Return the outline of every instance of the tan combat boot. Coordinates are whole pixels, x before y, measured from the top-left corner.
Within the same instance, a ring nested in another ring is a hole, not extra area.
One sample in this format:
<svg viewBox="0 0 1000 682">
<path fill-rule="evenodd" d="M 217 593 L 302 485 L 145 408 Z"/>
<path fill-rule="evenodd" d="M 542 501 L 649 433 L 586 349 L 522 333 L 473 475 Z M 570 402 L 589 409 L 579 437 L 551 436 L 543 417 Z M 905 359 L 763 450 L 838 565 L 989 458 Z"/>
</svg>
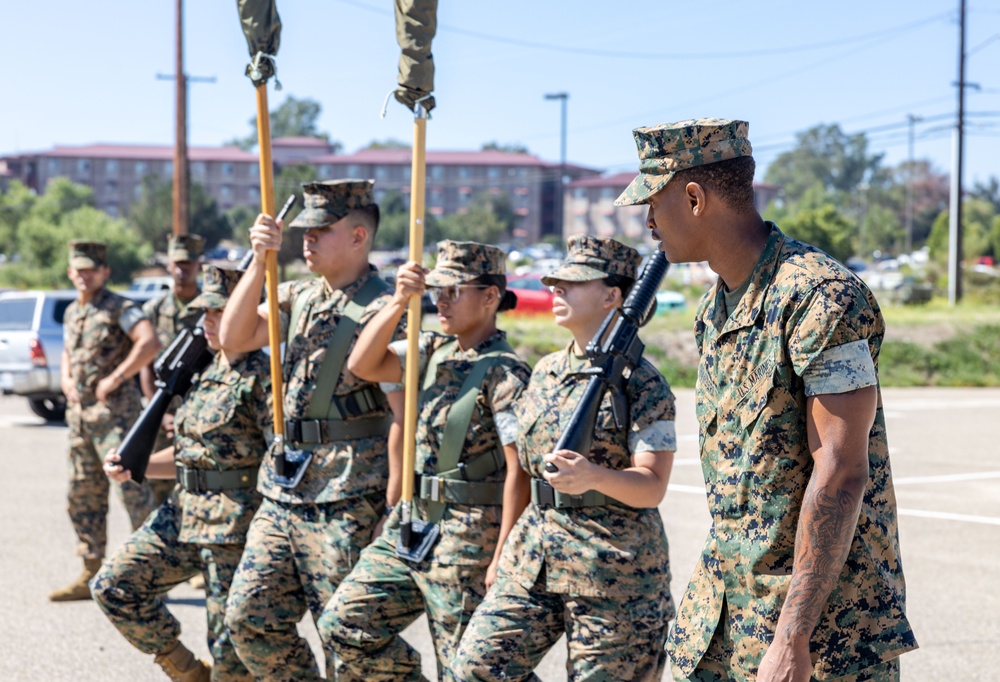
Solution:
<svg viewBox="0 0 1000 682">
<path fill-rule="evenodd" d="M 154 662 L 159 665 L 171 680 L 175 682 L 211 682 L 211 667 L 200 660 L 178 640 L 167 650 L 155 656 Z"/>
<path fill-rule="evenodd" d="M 103 561 L 99 558 L 84 558 L 84 570 L 79 577 L 72 583 L 64 587 L 53 591 L 49 596 L 49 601 L 58 602 L 88 600 L 92 599 L 89 582 L 97 573 L 101 567 Z"/>
</svg>

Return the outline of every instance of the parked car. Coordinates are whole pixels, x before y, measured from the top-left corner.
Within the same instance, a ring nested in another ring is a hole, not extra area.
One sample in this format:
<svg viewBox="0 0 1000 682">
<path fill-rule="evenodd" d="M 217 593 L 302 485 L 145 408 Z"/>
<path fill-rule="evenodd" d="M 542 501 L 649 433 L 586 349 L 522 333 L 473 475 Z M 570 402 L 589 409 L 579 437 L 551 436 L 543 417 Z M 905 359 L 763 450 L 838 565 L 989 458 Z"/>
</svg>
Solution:
<svg viewBox="0 0 1000 682">
<path fill-rule="evenodd" d="M 173 279 L 167 275 L 151 276 L 138 277 L 132 280 L 129 290 L 131 292 L 150 292 L 151 296 L 170 289 L 173 285 Z"/>
<path fill-rule="evenodd" d="M 61 387 L 61 361 L 63 349 L 63 321 L 66 309 L 78 294 L 74 289 L 53 291 L 23 291 L 0 294 L 0 392 L 27 397 L 32 412 L 48 421 L 62 421 L 65 415 L 65 400 Z M 159 292 L 141 291 L 130 291 L 123 294 L 141 304 Z"/>
<path fill-rule="evenodd" d="M 673 291 L 666 290 L 660 291 L 656 294 L 656 313 L 658 314 L 670 311 L 683 309 L 686 305 L 686 301 L 683 295 Z"/>
<path fill-rule="evenodd" d="M 516 314 L 543 314 L 551 313 L 554 295 L 548 286 L 541 282 L 542 274 L 533 273 L 508 278 L 507 287 L 515 293 L 518 299 L 516 307 L 510 312 Z"/>
</svg>

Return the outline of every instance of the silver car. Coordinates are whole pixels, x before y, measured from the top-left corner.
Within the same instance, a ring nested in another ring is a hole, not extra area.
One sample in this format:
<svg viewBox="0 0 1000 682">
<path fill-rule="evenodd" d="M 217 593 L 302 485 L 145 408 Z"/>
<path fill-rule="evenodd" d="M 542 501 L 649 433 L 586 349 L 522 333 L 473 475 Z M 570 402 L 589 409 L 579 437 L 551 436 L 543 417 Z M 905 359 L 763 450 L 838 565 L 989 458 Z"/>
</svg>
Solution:
<svg viewBox="0 0 1000 682">
<path fill-rule="evenodd" d="M 25 291 L 0 294 L 0 393 L 25 396 L 35 414 L 49 421 L 62 421 L 65 414 L 65 399 L 62 392 L 60 371 L 63 348 L 63 319 L 67 306 L 78 296 L 75 290 Z M 156 292 L 126 292 L 125 295 L 141 304 Z"/>
</svg>

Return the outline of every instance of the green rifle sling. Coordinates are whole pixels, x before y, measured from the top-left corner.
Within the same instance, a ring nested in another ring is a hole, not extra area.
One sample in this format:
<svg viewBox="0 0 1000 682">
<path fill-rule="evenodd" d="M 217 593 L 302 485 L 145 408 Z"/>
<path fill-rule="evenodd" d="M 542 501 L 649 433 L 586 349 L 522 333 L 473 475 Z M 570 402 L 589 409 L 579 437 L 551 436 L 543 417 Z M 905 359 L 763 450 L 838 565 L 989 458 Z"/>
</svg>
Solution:
<svg viewBox="0 0 1000 682">
<path fill-rule="evenodd" d="M 332 398 L 346 360 L 351 341 L 366 307 L 384 292 L 389 290 L 388 283 L 376 276 L 372 276 L 346 305 L 343 314 L 336 327 L 328 345 L 323 361 L 317 374 L 316 384 L 306 412 L 301 418 L 319 420 L 339 420 L 343 419 Z M 300 295 L 293 303 L 289 324 L 289 340 L 296 329 L 299 319 L 312 305 L 312 296 L 307 303 L 305 295 Z"/>
</svg>

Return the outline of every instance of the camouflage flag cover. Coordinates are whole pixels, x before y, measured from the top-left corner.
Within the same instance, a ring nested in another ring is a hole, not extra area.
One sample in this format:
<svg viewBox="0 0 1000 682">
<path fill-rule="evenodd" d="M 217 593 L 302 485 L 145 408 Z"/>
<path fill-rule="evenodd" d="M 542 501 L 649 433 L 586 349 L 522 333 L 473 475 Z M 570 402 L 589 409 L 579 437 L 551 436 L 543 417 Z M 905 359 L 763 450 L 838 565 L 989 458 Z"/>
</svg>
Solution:
<svg viewBox="0 0 1000 682">
<path fill-rule="evenodd" d="M 397 100 L 413 110 L 416 101 L 432 92 L 434 79 L 434 64 L 431 49 L 431 44 L 436 32 L 436 19 L 438 0 L 394 0 L 395 8 L 397 41 L 401 49 L 398 73 L 399 86 L 394 93 Z M 435 100 L 431 97 L 422 103 L 428 113 L 435 105 Z"/>
<path fill-rule="evenodd" d="M 275 73 L 273 60 L 264 58 L 256 58 L 259 53 L 273 57 L 277 54 L 280 43 L 281 22 L 277 10 L 275 0 L 237 0 L 237 5 L 243 31 L 246 38 L 252 63 L 247 67 L 247 74 L 256 86 L 268 80 Z"/>
</svg>

